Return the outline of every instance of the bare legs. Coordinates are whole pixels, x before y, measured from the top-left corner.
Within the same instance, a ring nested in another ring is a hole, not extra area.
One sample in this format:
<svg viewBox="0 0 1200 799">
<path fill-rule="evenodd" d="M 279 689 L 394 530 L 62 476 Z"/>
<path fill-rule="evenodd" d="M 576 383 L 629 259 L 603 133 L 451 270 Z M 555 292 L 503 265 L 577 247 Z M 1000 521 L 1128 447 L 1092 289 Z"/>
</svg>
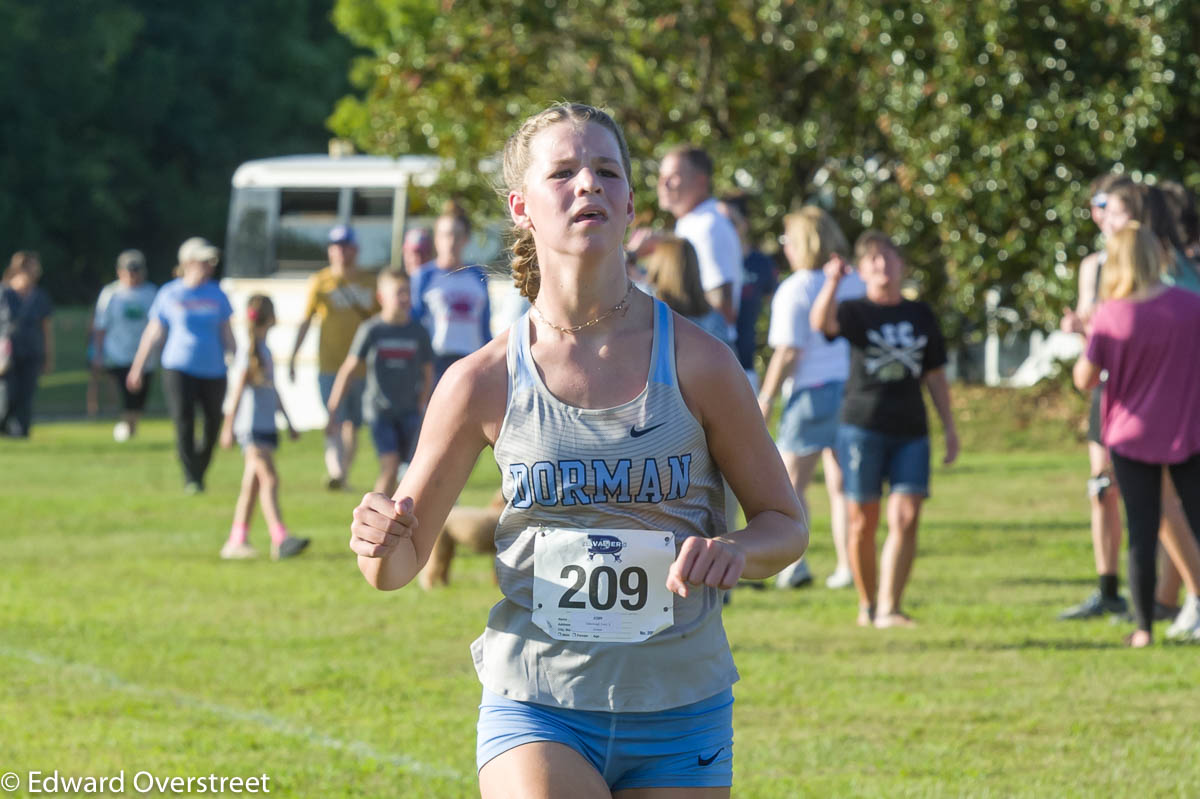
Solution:
<svg viewBox="0 0 1200 799">
<path fill-rule="evenodd" d="M 284 527 L 278 503 L 278 480 L 271 451 L 251 446 L 246 451 L 244 471 L 239 494 L 235 507 L 234 524 L 249 527 L 256 501 L 261 502 L 264 517 L 268 525 L 268 529 L 274 531 Z"/>
<path fill-rule="evenodd" d="M 347 479 L 356 453 L 357 439 L 357 430 L 351 421 L 344 421 L 337 435 L 325 435 L 325 462 L 330 481 L 331 487 L 337 487 L 343 485 Z"/>
<path fill-rule="evenodd" d="M 400 464 L 400 457 L 398 453 L 387 453 L 379 455 L 379 463 L 380 469 L 373 490 L 391 497 L 397 489 L 397 477 Z"/>
<path fill-rule="evenodd" d="M 1121 526 L 1119 491 L 1114 478 L 1112 485 L 1103 492 L 1103 496 L 1090 496 L 1091 514 L 1091 529 L 1096 571 L 1098 575 L 1116 575 L 1119 571 L 1119 562 L 1122 531 Z M 1100 444 L 1088 442 L 1088 450 L 1091 475 L 1112 474 L 1111 466 L 1106 448 Z"/>
<path fill-rule="evenodd" d="M 836 569 L 844 573 L 850 570 L 847 549 L 847 515 L 845 499 L 843 491 L 843 474 L 833 449 L 824 449 L 822 455 L 826 488 L 829 500 L 831 521 L 831 530 L 837 561 Z"/>
<path fill-rule="evenodd" d="M 807 487 L 812 479 L 818 460 L 823 464 L 826 490 L 829 498 L 832 536 L 837 560 L 837 570 L 844 572 L 850 569 L 847 553 L 847 515 L 843 487 L 843 476 L 834 451 L 828 448 L 818 453 L 799 455 L 791 453 L 782 453 L 782 458 L 791 483 L 807 518 L 812 518 L 806 496 Z"/>
<path fill-rule="evenodd" d="M 1161 576 L 1157 600 L 1172 607 L 1178 604 L 1178 590 L 1181 582 L 1186 585 L 1189 594 L 1200 595 L 1200 547 L 1184 514 L 1182 504 L 1168 473 L 1164 468 L 1162 498 L 1162 518 L 1160 526 L 1160 540 L 1167 557 L 1160 558 Z"/>
<path fill-rule="evenodd" d="M 915 559 L 918 523 L 923 496 L 892 492 L 887 503 L 888 535 L 884 543 L 879 567 L 877 563 L 875 538 L 880 516 L 880 501 L 862 503 L 851 500 L 846 501 L 848 516 L 848 555 L 859 597 L 858 625 L 866 626 L 873 622 L 877 627 L 911 626 L 912 622 L 902 611 L 902 597 Z"/>
<path fill-rule="evenodd" d="M 567 796 L 577 799 L 729 799 L 730 787 L 714 787 L 632 788 L 611 793 L 603 778 L 590 763 L 574 750 L 562 744 L 551 742 L 534 742 L 515 747 L 489 761 L 479 772 L 480 792 L 482 799 L 552 799 Z"/>
</svg>

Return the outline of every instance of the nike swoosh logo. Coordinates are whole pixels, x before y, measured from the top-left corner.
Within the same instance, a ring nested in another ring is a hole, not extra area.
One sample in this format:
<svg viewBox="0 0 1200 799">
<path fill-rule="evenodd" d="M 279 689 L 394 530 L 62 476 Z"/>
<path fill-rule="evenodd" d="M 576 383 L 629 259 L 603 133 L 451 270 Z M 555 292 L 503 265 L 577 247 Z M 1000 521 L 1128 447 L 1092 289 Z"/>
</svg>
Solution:
<svg viewBox="0 0 1200 799">
<path fill-rule="evenodd" d="M 709 758 L 706 759 L 698 755 L 698 766 L 705 767 L 713 763 L 723 750 L 723 746 Z"/>
<path fill-rule="evenodd" d="M 635 426 L 631 427 L 630 436 L 636 438 L 644 435 L 660 427 L 666 423 L 661 423 L 643 429 L 639 429 Z"/>
</svg>

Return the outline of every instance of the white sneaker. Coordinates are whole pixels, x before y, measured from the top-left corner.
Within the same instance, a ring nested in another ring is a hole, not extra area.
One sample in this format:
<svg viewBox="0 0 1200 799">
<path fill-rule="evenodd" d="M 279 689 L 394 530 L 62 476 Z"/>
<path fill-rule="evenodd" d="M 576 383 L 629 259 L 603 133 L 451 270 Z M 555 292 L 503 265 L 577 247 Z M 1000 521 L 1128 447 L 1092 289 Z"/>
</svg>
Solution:
<svg viewBox="0 0 1200 799">
<path fill-rule="evenodd" d="M 116 442 L 127 442 L 131 436 L 131 431 L 129 423 L 124 420 L 120 421 L 114 426 L 112 435 Z"/>
<path fill-rule="evenodd" d="M 237 560 L 256 558 L 259 552 L 247 543 L 243 542 L 236 543 L 232 541 L 227 541 L 220 551 L 220 558 L 228 560 Z"/>
<path fill-rule="evenodd" d="M 828 589 L 839 589 L 848 587 L 853 585 L 853 576 L 849 568 L 838 568 L 826 579 L 825 584 Z"/>
<path fill-rule="evenodd" d="M 813 579 L 805 558 L 801 559 L 791 564 L 778 574 L 776 581 L 776 587 L 782 589 L 803 587 L 812 583 Z"/>
<path fill-rule="evenodd" d="M 1170 640 L 1200 640 L 1200 597 L 1188 595 L 1176 618 L 1165 633 L 1165 637 Z"/>
</svg>

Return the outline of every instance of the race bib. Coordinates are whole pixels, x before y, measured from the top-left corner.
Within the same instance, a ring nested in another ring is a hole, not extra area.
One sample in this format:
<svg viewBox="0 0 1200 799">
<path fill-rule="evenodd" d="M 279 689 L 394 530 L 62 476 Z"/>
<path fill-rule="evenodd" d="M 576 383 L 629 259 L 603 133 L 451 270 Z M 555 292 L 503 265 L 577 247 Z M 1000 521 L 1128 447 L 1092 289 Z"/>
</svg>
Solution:
<svg viewBox="0 0 1200 799">
<path fill-rule="evenodd" d="M 671 626 L 674 620 L 674 597 L 665 585 L 668 569 L 676 556 L 674 537 L 671 533 L 649 530 L 583 530 L 552 528 L 535 528 L 532 621 L 554 639 L 621 642 L 640 642 Z"/>
</svg>

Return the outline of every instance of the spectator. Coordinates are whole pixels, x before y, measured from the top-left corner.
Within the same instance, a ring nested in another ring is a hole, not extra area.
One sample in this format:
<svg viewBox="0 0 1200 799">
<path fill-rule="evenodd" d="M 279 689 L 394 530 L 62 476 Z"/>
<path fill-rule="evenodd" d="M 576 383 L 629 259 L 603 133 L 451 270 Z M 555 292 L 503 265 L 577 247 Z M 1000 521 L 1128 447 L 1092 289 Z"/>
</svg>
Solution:
<svg viewBox="0 0 1200 799">
<path fill-rule="evenodd" d="M 733 223 L 741 243 L 743 260 L 743 282 L 736 326 L 736 349 L 739 359 L 755 392 L 760 386 L 755 360 L 759 349 L 758 324 L 764 305 L 768 304 L 778 285 L 778 270 L 775 260 L 753 246 L 749 220 L 749 197 L 744 192 L 725 196 L 718 202 L 718 210 Z"/>
<path fill-rule="evenodd" d="M 1133 222 L 1110 235 L 1105 277 L 1101 290 L 1102 303 L 1092 317 L 1086 350 L 1074 367 L 1074 381 L 1082 391 L 1098 386 L 1102 369 L 1109 373 L 1104 388 L 1102 435 L 1110 453 L 1125 506 L 1129 533 L 1129 571 L 1137 627 L 1126 641 L 1131 647 L 1147 647 L 1153 639 L 1156 542 L 1159 534 L 1164 466 L 1169 474 L 1193 532 L 1200 529 L 1200 370 L 1195 369 L 1195 342 L 1200 340 L 1200 296 L 1161 283 L 1166 261 L 1171 258 L 1148 228 Z M 1168 633 L 1171 637 L 1200 640 L 1200 600 L 1193 592 Z M 1184 573 L 1191 585 L 1200 585 L 1200 573 Z"/>
<path fill-rule="evenodd" d="M 1089 468 L 1089 478 L 1087 482 L 1094 561 L 1098 579 L 1098 589 L 1082 601 L 1059 614 L 1059 620 L 1085 620 L 1110 614 L 1121 615 L 1127 612 L 1127 602 L 1119 590 L 1119 557 L 1121 538 L 1120 499 L 1113 481 L 1108 451 L 1100 441 L 1100 410 L 1102 389 L 1098 387 L 1091 392 L 1087 432 Z M 1106 258 L 1106 250 L 1102 249 L 1084 257 L 1080 264 L 1076 308 L 1065 313 L 1060 325 L 1065 332 L 1083 333 L 1097 304 L 1102 272 Z M 1093 180 L 1089 191 L 1091 217 L 1103 236 L 1108 232 L 1105 219 L 1110 201 L 1110 190 L 1133 182 L 1120 174 L 1110 173 Z"/>
<path fill-rule="evenodd" d="M 696 252 L 687 240 L 668 235 L 659 240 L 651 254 L 644 259 L 647 280 L 655 295 L 674 311 L 700 327 L 715 338 L 729 344 L 729 328 L 721 314 L 708 303 L 701 285 Z"/>
<path fill-rule="evenodd" d="M 358 246 L 354 229 L 339 224 L 330 231 L 327 251 L 329 266 L 312 276 L 308 282 L 306 303 L 289 362 L 289 379 L 295 383 L 298 354 L 314 317 L 320 321 L 320 333 L 318 347 L 318 386 L 323 404 L 327 405 L 337 371 L 346 356 L 357 327 L 378 310 L 375 295 L 375 274 L 357 269 Z M 362 398 L 364 370 L 359 369 L 349 382 L 332 431 L 326 435 L 324 452 L 327 475 L 326 486 L 332 490 L 344 489 L 356 449 L 358 428 L 362 425 Z"/>
<path fill-rule="evenodd" d="M 244 471 L 230 534 L 220 553 L 222 559 L 245 559 L 257 556 L 257 551 L 248 544 L 248 531 L 256 500 L 260 503 L 269 530 L 272 560 L 280 560 L 298 555 L 306 549 L 311 540 L 290 535 L 284 523 L 278 500 L 278 478 L 273 455 L 279 445 L 276 412 L 283 414 L 291 439 L 299 438 L 276 391 L 273 360 L 266 342 L 267 333 L 276 322 L 273 303 L 266 295 L 257 294 L 248 298 L 246 314 L 250 334 L 247 346 L 234 365 L 233 401 L 225 418 L 221 435 L 221 445 L 227 449 L 237 440 L 244 453 Z"/>
<path fill-rule="evenodd" d="M 204 491 L 204 480 L 221 428 L 223 402 L 226 390 L 226 355 L 235 349 L 230 323 L 232 308 L 228 299 L 213 277 L 220 255 L 220 250 L 203 238 L 195 237 L 184 241 L 178 250 L 179 277 L 167 283 L 159 290 L 149 311 L 149 319 L 126 378 L 127 389 L 132 393 L 143 392 L 153 352 L 162 343 L 162 381 L 175 431 L 177 452 L 183 471 L 186 493 L 194 494 Z M 202 411 L 203 435 L 198 447 L 194 435 L 196 410 Z"/>
<path fill-rule="evenodd" d="M 111 375 L 122 398 L 121 418 L 114 427 L 113 436 L 117 442 L 126 441 L 134 435 L 149 392 L 152 362 L 146 363 L 141 387 L 136 393 L 129 390 L 126 381 L 142 336 L 149 321 L 149 312 L 156 295 L 156 286 L 146 281 L 146 265 L 144 256 L 138 249 L 124 250 L 117 258 L 116 269 L 118 280 L 102 291 L 93 314 L 95 334 L 95 354 L 92 368 L 97 372 L 106 371 Z"/>
<path fill-rule="evenodd" d="M 35 251 L 17 251 L 11 258 L 2 280 L 10 332 L 8 337 L 10 353 L 6 370 L 3 375 L 5 401 L 0 403 L 5 408 L 0 418 L 0 434 L 20 438 L 29 438 L 32 426 L 34 400 L 40 375 L 53 372 L 55 351 L 52 324 L 53 305 L 48 295 L 38 285 L 42 272 L 40 257 Z"/>
<path fill-rule="evenodd" d="M 657 187 L 659 207 L 676 217 L 675 235 L 690 241 L 698 256 L 702 286 L 710 304 L 719 311 L 731 328 L 728 339 L 736 342 L 736 323 L 743 285 L 742 248 L 734 225 L 719 212 L 717 201 L 712 195 L 713 162 L 703 149 L 692 146 L 682 146 L 669 151 L 661 163 Z"/>
<path fill-rule="evenodd" d="M 936 318 L 927 303 L 903 298 L 901 287 L 905 266 L 899 250 L 887 235 L 869 229 L 856 240 L 855 255 L 866 290 L 865 298 L 836 302 L 836 294 L 850 270 L 843 259 L 834 256 L 824 267 L 826 279 L 813 304 L 809 322 L 831 339 L 844 335 L 851 347 L 851 362 L 837 439 L 839 462 L 843 465 L 848 514 L 848 553 L 860 601 L 857 624 L 879 628 L 914 626 L 913 620 L 903 611 L 902 598 L 915 559 L 920 510 L 929 488 L 930 454 L 922 385 L 929 391 L 943 426 L 946 450 L 943 464 L 950 465 L 958 456 L 958 440 L 944 368 L 946 357 L 944 341 Z M 875 536 L 879 522 L 882 485 L 886 476 L 890 489 L 887 512 L 888 536 L 883 546 L 882 567 L 877 570 Z"/>
<path fill-rule="evenodd" d="M 790 391 L 781 414 L 776 440 L 795 491 L 807 513 L 806 491 L 819 459 L 822 463 L 831 516 L 831 529 L 836 555 L 836 568 L 826 581 L 827 588 L 842 588 L 854 584 L 847 554 L 846 512 L 842 472 L 836 453 L 838 419 L 850 366 L 850 348 L 843 337 L 830 341 L 809 325 L 812 306 L 826 279 L 822 268 L 832 257 L 848 255 L 849 245 L 835 220 L 818 207 L 808 205 L 784 218 L 783 250 L 794 272 L 780 286 L 771 305 L 769 343 L 773 351 L 758 398 L 764 421 L 769 423 L 775 397 L 785 383 L 790 381 Z M 780 588 L 804 586 L 813 580 L 808 566 L 803 558 L 781 572 L 776 582 Z M 839 284 L 834 300 L 840 302 L 863 297 L 866 288 L 856 273 L 851 271 Z"/>
<path fill-rule="evenodd" d="M 422 268 L 413 285 L 413 317 L 424 324 L 430 335 L 434 353 L 434 380 L 436 384 L 451 364 L 478 349 L 491 340 L 491 310 L 486 276 L 480 266 L 466 266 L 463 261 L 463 253 L 471 234 L 470 220 L 463 209 L 452 201 L 446 204 L 434 227 L 434 244 L 436 259 Z"/>
<path fill-rule="evenodd" d="M 410 228 L 405 234 L 402 247 L 404 268 L 411 278 L 415 279 L 420 270 L 434 257 L 433 238 L 428 228 L 422 227 Z"/>
<path fill-rule="evenodd" d="M 398 473 L 411 459 L 433 384 L 433 353 L 427 330 L 411 318 L 411 281 L 406 271 L 386 270 L 379 276 L 378 289 L 381 313 L 360 325 L 345 361 L 339 371 L 328 403 L 332 420 L 351 376 L 361 363 L 367 366 L 366 390 L 364 396 L 364 416 L 377 451 L 380 470 L 373 490 L 389 495 L 395 491 Z"/>
</svg>

